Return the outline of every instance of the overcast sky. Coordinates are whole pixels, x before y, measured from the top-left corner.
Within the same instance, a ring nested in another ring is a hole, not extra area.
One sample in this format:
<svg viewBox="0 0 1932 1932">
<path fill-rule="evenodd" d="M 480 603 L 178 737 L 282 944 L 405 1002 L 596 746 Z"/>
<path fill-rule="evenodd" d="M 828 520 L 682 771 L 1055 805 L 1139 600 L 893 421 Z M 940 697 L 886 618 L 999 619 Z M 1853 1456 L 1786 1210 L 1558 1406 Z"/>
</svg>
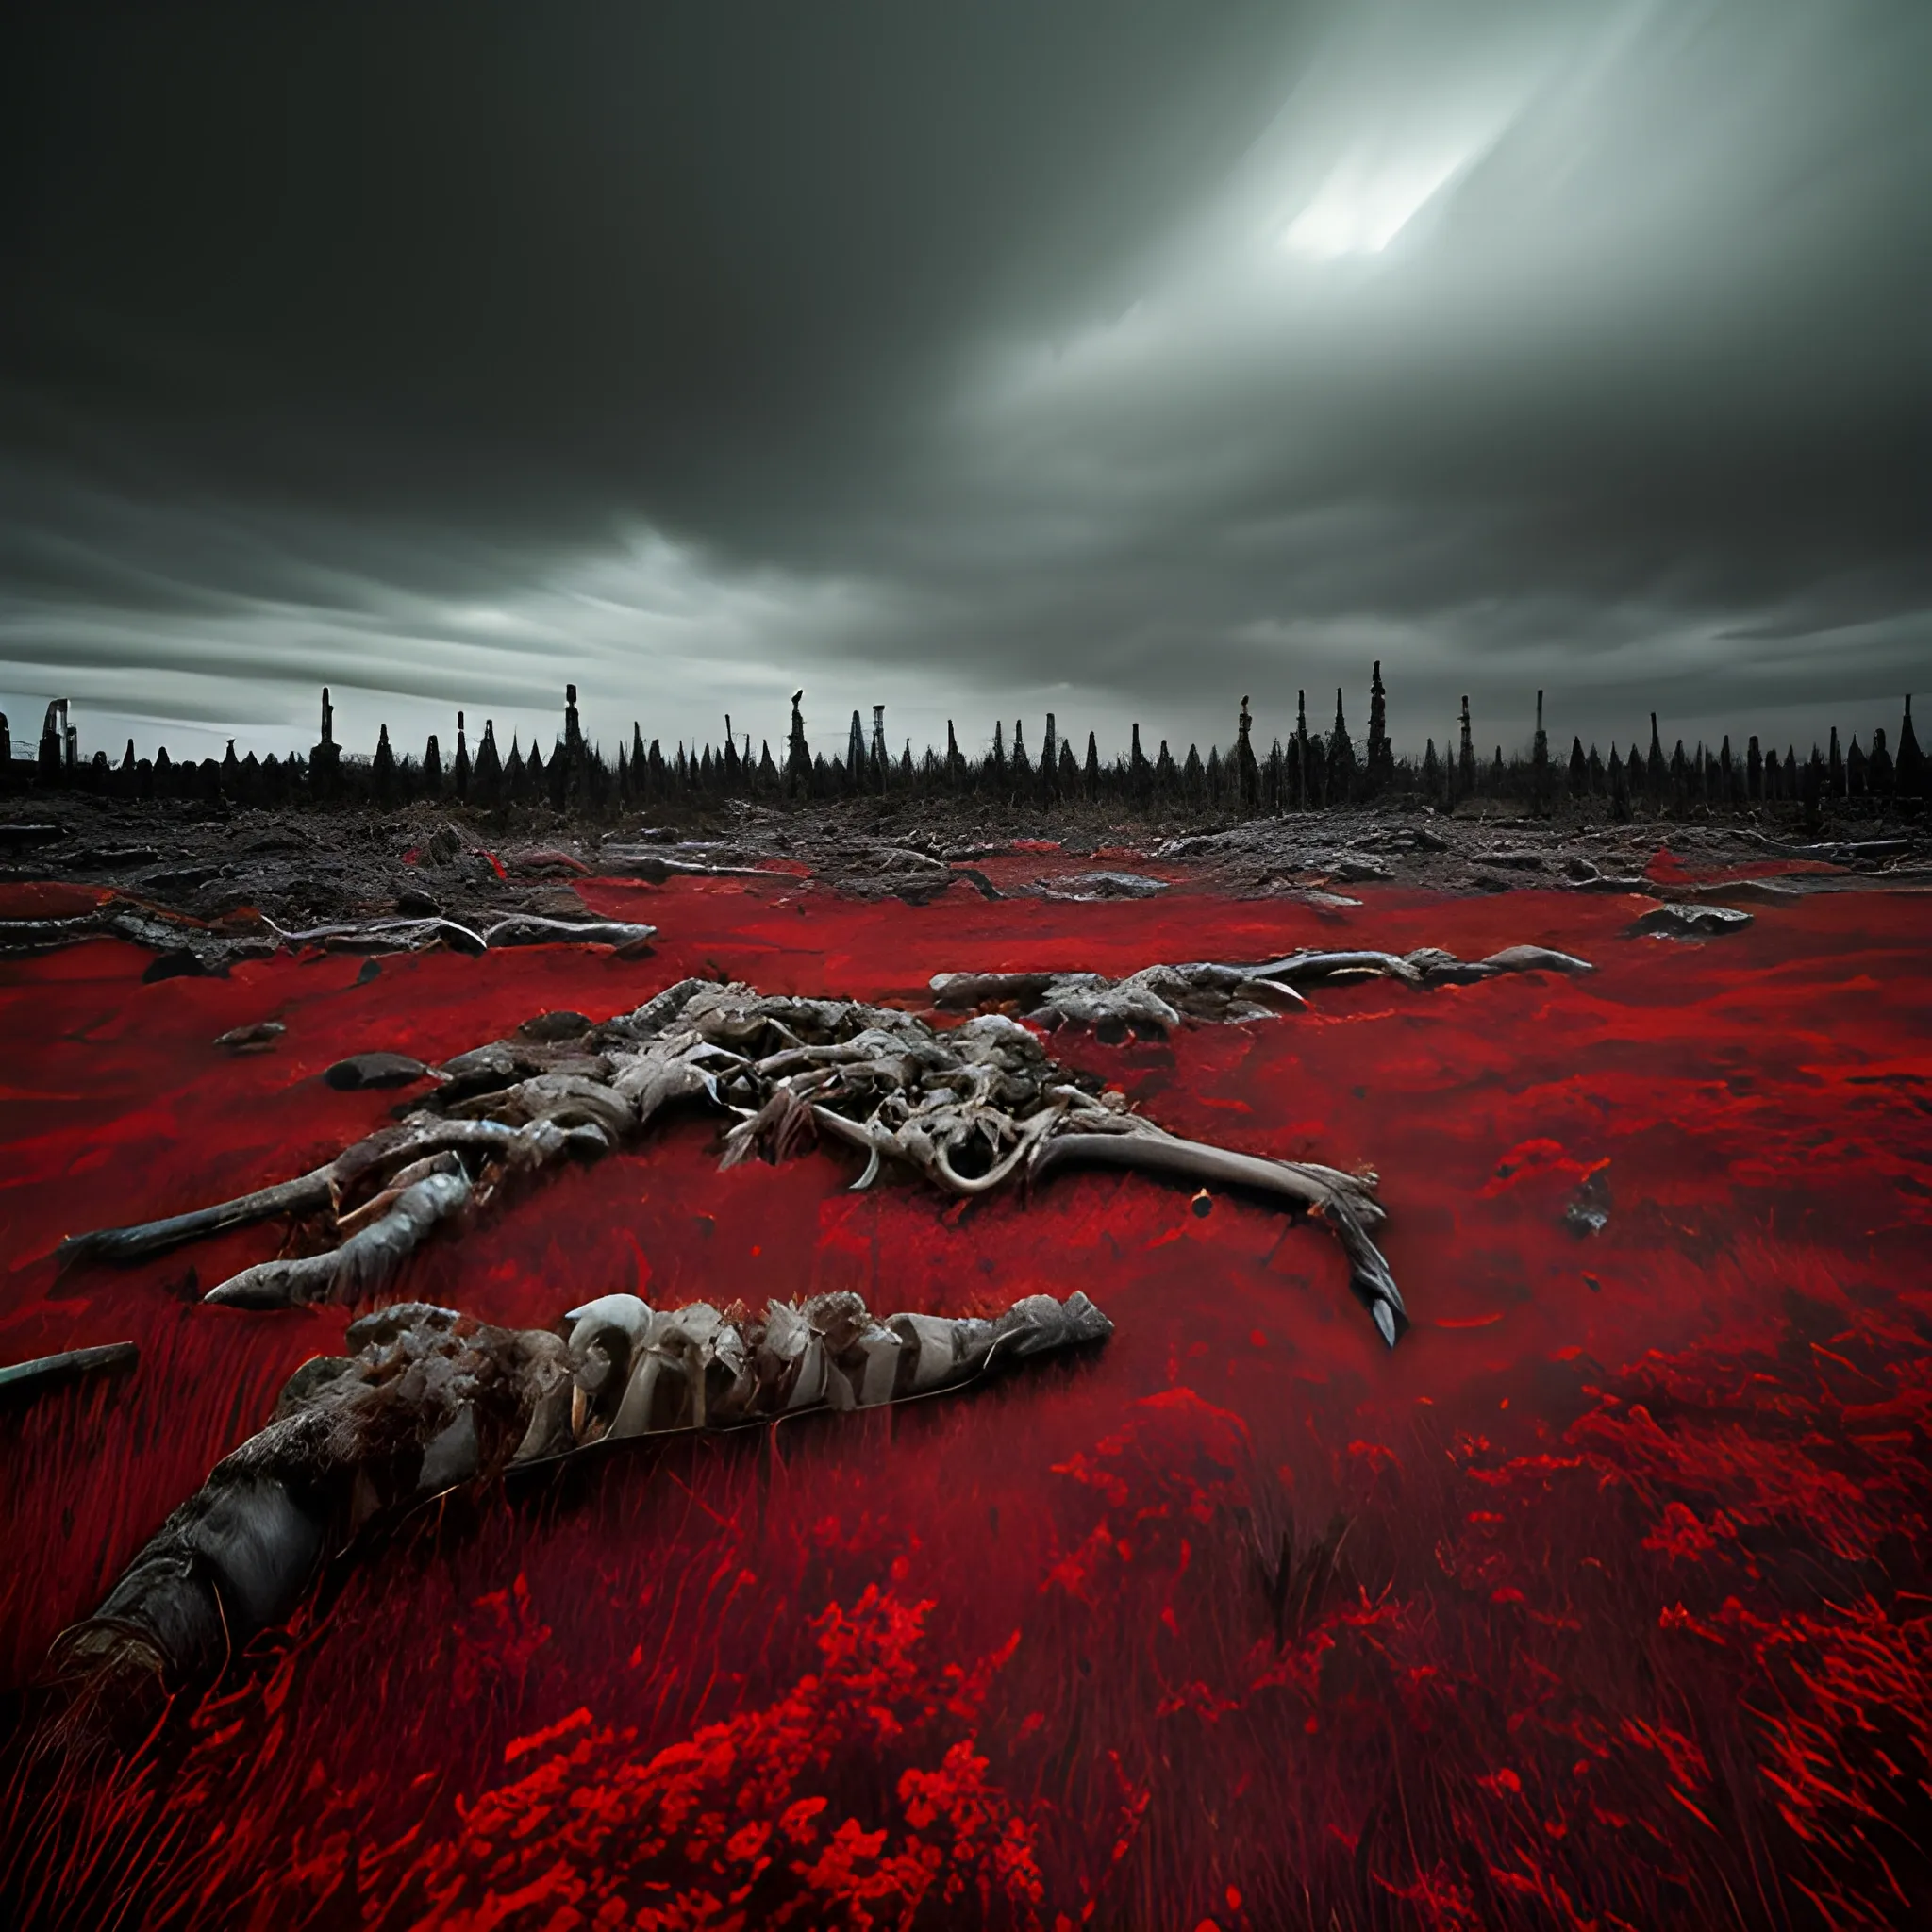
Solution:
<svg viewBox="0 0 1932 1932">
<path fill-rule="evenodd" d="M 1379 657 L 1399 745 L 1444 741 L 1467 690 L 1483 746 L 1524 740 L 1539 685 L 1558 740 L 1683 734 L 1896 728 L 1900 692 L 1932 685 L 1932 8 L 1924 0 L 1281 6 L 1067 4 L 286 8 L 12 8 L 0 45 L 0 708 L 30 738 L 49 695 L 72 696 L 86 744 L 282 750 L 310 741 L 325 680 L 349 743 L 452 732 L 456 708 L 549 741 L 570 679 L 592 737 L 720 737 L 723 715 L 779 749 L 796 685 L 815 740 L 835 749 L 852 707 L 885 701 L 891 738 L 986 740 L 996 713 L 1071 730 L 1226 741 L 1245 691 L 1264 741 L 1291 724 L 1298 687 L 1324 723 L 1341 683 L 1357 735 Z"/>
</svg>

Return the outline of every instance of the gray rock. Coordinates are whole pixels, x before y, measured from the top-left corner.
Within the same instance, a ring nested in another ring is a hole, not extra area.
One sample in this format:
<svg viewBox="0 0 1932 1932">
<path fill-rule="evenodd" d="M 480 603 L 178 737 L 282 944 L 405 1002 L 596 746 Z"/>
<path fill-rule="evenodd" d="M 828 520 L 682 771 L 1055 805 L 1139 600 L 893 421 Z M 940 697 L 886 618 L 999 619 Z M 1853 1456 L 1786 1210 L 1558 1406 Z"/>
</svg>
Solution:
<svg viewBox="0 0 1932 1932">
<path fill-rule="evenodd" d="M 1720 934 L 1740 931 L 1753 923 L 1753 914 L 1740 909 L 1710 905 L 1665 904 L 1643 914 L 1627 928 L 1628 934 L 1681 939 L 1702 939 Z"/>
</svg>

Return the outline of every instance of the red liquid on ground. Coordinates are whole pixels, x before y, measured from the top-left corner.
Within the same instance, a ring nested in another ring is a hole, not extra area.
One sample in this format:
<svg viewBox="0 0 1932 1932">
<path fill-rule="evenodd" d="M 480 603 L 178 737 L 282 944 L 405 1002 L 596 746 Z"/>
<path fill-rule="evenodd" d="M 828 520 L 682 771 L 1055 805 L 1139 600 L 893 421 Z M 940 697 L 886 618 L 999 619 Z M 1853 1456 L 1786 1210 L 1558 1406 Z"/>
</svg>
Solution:
<svg viewBox="0 0 1932 1932">
<path fill-rule="evenodd" d="M 935 970 L 1266 957 L 1302 945 L 1560 945 L 1601 970 L 1421 993 L 1382 983 L 1318 990 L 1311 1012 L 1117 1049 L 1062 1033 L 1055 1050 L 1112 1076 L 1164 1126 L 1245 1149 L 1378 1168 L 1391 1215 L 1384 1244 L 1416 1324 L 1391 1355 L 1351 1298 L 1333 1241 L 1260 1206 L 1097 1173 L 962 1207 L 900 1179 L 855 1195 L 842 1155 L 716 1172 L 716 1125 L 696 1117 L 533 1191 L 417 1259 L 398 1292 L 529 1325 L 616 1288 L 668 1304 L 858 1289 L 875 1310 L 991 1311 L 1031 1291 L 1085 1289 L 1118 1324 L 1105 1350 L 925 1404 L 721 1439 L 661 1440 L 422 1519 L 337 1566 L 314 1601 L 113 1774 L 101 1765 L 0 1821 L 0 1893 L 32 1924 L 602 1926 L 1856 1926 L 1923 1924 L 1931 1907 L 1932 1010 L 1924 973 L 1932 897 L 1871 892 L 1802 901 L 1705 945 L 1624 938 L 1628 904 L 1541 892 L 1448 902 L 1384 890 L 1346 915 L 1176 892 L 1154 904 L 846 902 L 778 880 L 584 888 L 592 906 L 660 924 L 657 957 L 634 963 L 559 948 L 472 958 L 283 960 L 143 986 L 144 955 L 108 941 L 0 969 L 0 1359 L 134 1338 L 141 1367 L 0 1418 L 0 1683 L 19 1686 L 214 1460 L 259 1425 L 293 1366 L 338 1344 L 347 1310 L 261 1315 L 198 1305 L 199 1288 L 275 1251 L 279 1229 L 254 1227 L 130 1270 L 56 1278 L 49 1253 L 63 1232 L 181 1210 L 303 1169 L 384 1119 L 394 1094 L 333 1094 L 315 1074 L 358 1049 L 446 1056 L 548 1008 L 622 1011 L 689 971 L 915 1005 Z M 1580 1239 L 1562 1210 L 1599 1167 L 1612 1198 L 1607 1227 Z M 273 1016 L 289 1028 L 273 1053 L 231 1059 L 213 1036 Z"/>
</svg>

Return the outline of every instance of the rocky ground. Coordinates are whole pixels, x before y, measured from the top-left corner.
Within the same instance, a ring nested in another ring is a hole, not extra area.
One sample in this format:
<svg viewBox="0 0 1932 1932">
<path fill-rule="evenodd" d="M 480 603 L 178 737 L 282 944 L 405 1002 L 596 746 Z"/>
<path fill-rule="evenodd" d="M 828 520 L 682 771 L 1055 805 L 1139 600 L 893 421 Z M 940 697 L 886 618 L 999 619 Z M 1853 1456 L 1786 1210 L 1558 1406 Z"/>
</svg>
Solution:
<svg viewBox="0 0 1932 1932">
<path fill-rule="evenodd" d="M 885 798 L 788 810 L 733 802 L 713 812 L 591 828 L 543 809 L 490 814 L 425 802 L 393 813 L 216 808 L 175 802 L 139 804 L 63 794 L 0 808 L 0 884 L 7 922 L 46 921 L 84 910 L 88 895 L 35 893 L 41 881 L 92 889 L 105 912 L 266 938 L 344 923 L 442 917 L 472 926 L 517 914 L 570 920 L 588 917 L 575 885 L 591 877 L 662 880 L 678 874 L 779 872 L 845 892 L 926 903 L 947 891 L 1084 898 L 1143 897 L 1189 887 L 1234 895 L 1347 900 L 1360 883 L 1394 882 L 1457 893 L 1531 887 L 1641 891 L 1664 900 L 1718 896 L 1732 904 L 1869 884 L 1932 886 L 1932 828 L 1911 821 L 1849 816 L 1808 837 L 1792 814 L 1607 822 L 1601 813 L 1534 819 L 1471 805 L 1451 815 L 1411 805 L 1222 823 L 1187 818 L 1123 823 L 1080 807 L 1052 810 Z M 47 936 L 0 930 L 0 948 L 46 941 Z M 1652 864 L 1665 847 L 1676 864 Z"/>
</svg>

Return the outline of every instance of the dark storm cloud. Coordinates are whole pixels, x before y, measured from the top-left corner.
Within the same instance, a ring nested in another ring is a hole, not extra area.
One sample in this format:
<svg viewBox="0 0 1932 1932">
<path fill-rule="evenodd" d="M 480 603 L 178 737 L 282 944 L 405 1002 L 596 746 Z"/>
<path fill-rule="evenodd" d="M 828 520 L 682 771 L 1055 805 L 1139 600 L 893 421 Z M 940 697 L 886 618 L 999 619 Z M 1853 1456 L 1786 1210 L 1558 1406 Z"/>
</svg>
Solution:
<svg viewBox="0 0 1932 1932">
<path fill-rule="evenodd" d="M 484 9 L 150 9 L 15 24 L 0 69 L 8 303 L 0 310 L 0 706 L 61 688 L 115 718 L 186 720 L 284 743 L 331 680 L 352 731 L 440 725 L 458 703 L 547 731 L 558 685 L 575 677 L 600 729 L 782 730 L 784 692 L 805 682 L 822 730 L 876 696 L 917 736 L 1023 704 L 1117 735 L 1129 716 L 1207 741 L 1246 690 L 1277 729 L 1298 687 L 1358 691 L 1380 656 L 1404 740 L 1442 734 L 1462 690 L 1513 736 L 1539 685 L 1580 728 L 1631 734 L 1644 707 L 1754 730 L 1822 703 L 1866 729 L 1932 658 L 1926 488 L 1930 16 L 1923 7 L 1458 5 L 1423 7 Z"/>
</svg>

